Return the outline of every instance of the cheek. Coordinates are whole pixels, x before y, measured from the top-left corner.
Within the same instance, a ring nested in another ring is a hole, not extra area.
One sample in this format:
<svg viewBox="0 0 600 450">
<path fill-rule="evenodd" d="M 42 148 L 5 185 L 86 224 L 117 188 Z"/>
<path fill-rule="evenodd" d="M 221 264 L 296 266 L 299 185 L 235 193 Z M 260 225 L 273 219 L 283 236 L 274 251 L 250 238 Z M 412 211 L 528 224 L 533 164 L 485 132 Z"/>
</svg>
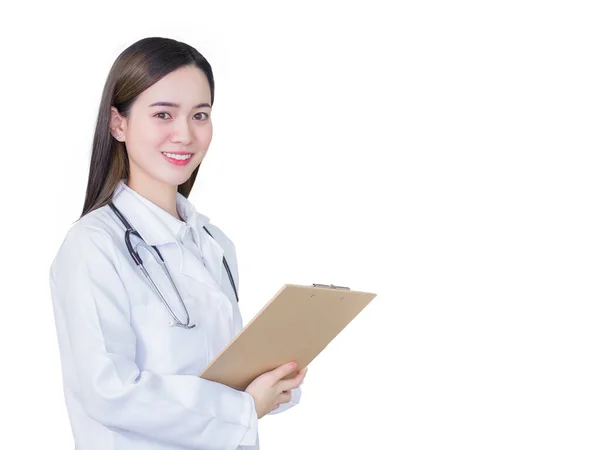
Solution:
<svg viewBox="0 0 600 450">
<path fill-rule="evenodd" d="M 204 126 L 200 128 L 196 134 L 196 138 L 198 143 L 201 148 L 206 149 L 209 145 L 212 139 L 213 131 L 212 123 Z"/>
<path fill-rule="evenodd" d="M 139 157 L 143 157 L 154 150 L 160 149 L 168 139 L 169 134 L 167 127 L 162 127 L 152 123 L 152 121 L 145 121 L 142 123 L 137 125 L 135 132 L 130 134 L 130 147 L 133 154 Z"/>
<path fill-rule="evenodd" d="M 159 149 L 163 147 L 165 143 L 170 141 L 170 133 L 167 127 L 153 127 L 149 129 L 144 138 L 147 146 L 155 149 Z"/>
<path fill-rule="evenodd" d="M 161 147 L 161 141 L 159 136 L 145 135 L 143 138 L 129 141 L 127 147 L 130 159 L 131 158 L 138 162 L 152 160 L 159 151 Z"/>
</svg>

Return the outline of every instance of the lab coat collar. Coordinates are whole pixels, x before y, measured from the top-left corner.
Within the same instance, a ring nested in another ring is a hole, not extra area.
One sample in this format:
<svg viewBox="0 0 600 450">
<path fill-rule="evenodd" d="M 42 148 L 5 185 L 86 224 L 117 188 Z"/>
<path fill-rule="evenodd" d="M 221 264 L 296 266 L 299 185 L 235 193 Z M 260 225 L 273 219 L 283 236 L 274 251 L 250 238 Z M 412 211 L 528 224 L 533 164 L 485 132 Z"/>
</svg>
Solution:
<svg viewBox="0 0 600 450">
<path fill-rule="evenodd" d="M 149 245 L 163 245 L 169 243 L 176 243 L 187 225 L 193 230 L 195 240 L 199 237 L 199 230 L 210 221 L 209 217 L 197 212 L 192 203 L 184 196 L 178 192 L 176 203 L 178 212 L 185 222 L 179 220 L 128 186 L 124 180 L 120 180 L 113 194 L 113 203 L 125 216 L 130 223 L 140 234 Z"/>
</svg>

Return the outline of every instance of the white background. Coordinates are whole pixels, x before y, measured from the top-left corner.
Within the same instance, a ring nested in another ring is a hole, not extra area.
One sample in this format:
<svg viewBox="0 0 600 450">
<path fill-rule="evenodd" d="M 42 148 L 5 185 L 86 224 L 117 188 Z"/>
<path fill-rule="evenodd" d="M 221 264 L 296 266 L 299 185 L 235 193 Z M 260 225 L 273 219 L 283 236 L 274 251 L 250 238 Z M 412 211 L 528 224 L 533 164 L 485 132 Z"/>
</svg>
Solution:
<svg viewBox="0 0 600 450">
<path fill-rule="evenodd" d="M 237 247 L 240 267 L 240 304 L 247 323 L 283 284 L 331 283 L 378 293 L 374 301 L 309 367 L 301 406 L 259 422 L 262 449 L 598 449 L 600 445 L 600 223 L 599 204 L 600 18 L 591 1 L 522 1 L 316 2 L 62 2 L 16 3 L 3 7 L 2 54 L 2 300 L 0 410 L 2 419 L 0 449 L 73 448 L 63 397 L 59 357 L 48 285 L 48 268 L 69 226 L 79 217 L 83 204 L 92 139 L 103 83 L 116 56 L 135 41 L 148 36 L 171 37 L 193 45 L 211 62 L 215 73 L 214 138 L 190 199 L 232 238 Z"/>
</svg>

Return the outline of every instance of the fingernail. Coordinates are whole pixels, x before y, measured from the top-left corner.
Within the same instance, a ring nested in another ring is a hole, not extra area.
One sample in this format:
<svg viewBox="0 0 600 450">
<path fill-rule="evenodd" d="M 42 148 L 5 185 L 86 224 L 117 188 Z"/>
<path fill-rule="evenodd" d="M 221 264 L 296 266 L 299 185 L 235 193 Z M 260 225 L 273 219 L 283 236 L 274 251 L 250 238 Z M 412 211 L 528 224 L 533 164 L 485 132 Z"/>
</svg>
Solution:
<svg viewBox="0 0 600 450">
<path fill-rule="evenodd" d="M 296 368 L 296 364 L 294 363 L 290 363 L 289 366 L 291 369 L 295 369 Z"/>
</svg>

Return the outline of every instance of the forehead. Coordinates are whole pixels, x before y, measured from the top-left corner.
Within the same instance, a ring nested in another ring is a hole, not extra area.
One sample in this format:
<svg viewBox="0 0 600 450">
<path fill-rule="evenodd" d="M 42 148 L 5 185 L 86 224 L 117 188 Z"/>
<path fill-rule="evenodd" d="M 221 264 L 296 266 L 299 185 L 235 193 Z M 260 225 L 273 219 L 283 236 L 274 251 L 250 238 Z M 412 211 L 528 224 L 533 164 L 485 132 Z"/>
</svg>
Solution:
<svg viewBox="0 0 600 450">
<path fill-rule="evenodd" d="M 206 75 L 199 69 L 195 67 L 182 67 L 170 73 L 141 93 L 137 102 L 145 107 L 155 102 L 160 101 L 171 102 L 181 104 L 183 108 L 190 108 L 199 103 L 211 103 L 210 88 Z"/>
</svg>

